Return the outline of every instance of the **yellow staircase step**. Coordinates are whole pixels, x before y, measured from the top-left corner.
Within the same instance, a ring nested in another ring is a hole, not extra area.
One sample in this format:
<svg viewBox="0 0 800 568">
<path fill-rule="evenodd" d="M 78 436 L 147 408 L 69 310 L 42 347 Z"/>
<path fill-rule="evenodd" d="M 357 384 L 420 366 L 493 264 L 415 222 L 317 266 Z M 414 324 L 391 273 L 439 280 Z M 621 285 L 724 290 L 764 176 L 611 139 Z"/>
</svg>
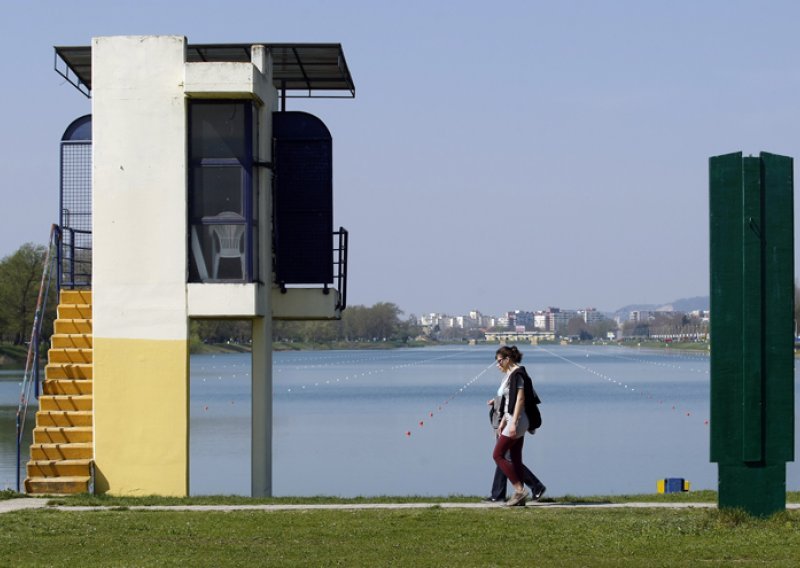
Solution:
<svg viewBox="0 0 800 568">
<path fill-rule="evenodd" d="M 92 304 L 59 304 L 57 308 L 57 318 L 62 320 L 71 319 L 92 319 Z"/>
<path fill-rule="evenodd" d="M 92 334 L 92 319 L 56 319 L 54 322 L 54 333 L 59 334 Z"/>
<path fill-rule="evenodd" d="M 91 290 L 68 290 L 64 289 L 60 291 L 59 302 L 61 304 L 92 304 L 92 294 Z"/>
<path fill-rule="evenodd" d="M 41 460 L 29 461 L 27 465 L 27 474 L 28 478 L 41 477 L 63 477 L 90 476 L 91 472 L 91 459 L 66 459 L 64 460 Z"/>
<path fill-rule="evenodd" d="M 93 376 L 93 365 L 90 363 L 79 364 L 65 363 L 46 364 L 45 371 L 45 379 L 91 379 Z"/>
<path fill-rule="evenodd" d="M 87 349 L 73 348 L 60 348 L 50 347 L 48 354 L 48 359 L 51 364 L 65 363 L 86 364 L 91 364 L 93 360 L 93 351 L 91 348 Z"/>
<path fill-rule="evenodd" d="M 93 397 L 90 395 L 41 395 L 39 398 L 39 411 L 91 411 L 93 408 Z"/>
<path fill-rule="evenodd" d="M 91 349 L 93 345 L 92 336 L 91 334 L 53 334 L 51 337 L 51 348 L 66 348 Z"/>
<path fill-rule="evenodd" d="M 27 494 L 57 495 L 86 493 L 90 491 L 91 480 L 91 476 L 73 476 L 69 477 L 32 477 L 25 479 L 25 489 Z"/>
<path fill-rule="evenodd" d="M 43 427 L 59 427 L 63 428 L 83 426 L 92 426 L 93 420 L 93 413 L 90 411 L 53 411 L 40 409 L 36 415 L 36 426 Z"/>
<path fill-rule="evenodd" d="M 94 437 L 91 426 L 71 426 L 67 428 L 58 426 L 37 426 L 33 431 L 33 444 L 68 444 L 92 442 Z"/>
<path fill-rule="evenodd" d="M 35 461 L 44 460 L 65 460 L 92 459 L 93 455 L 93 444 L 88 441 L 83 443 L 73 443 L 69 444 L 49 443 L 35 444 L 30 446 L 30 458 Z"/>
<path fill-rule="evenodd" d="M 33 444 L 70 444 L 92 442 L 94 437 L 92 426 L 72 426 L 68 427 L 54 426 L 38 426 L 33 429 Z"/>
<path fill-rule="evenodd" d="M 93 395 L 93 384 L 91 380 L 83 379 L 76 380 L 68 379 L 50 380 L 45 380 L 42 384 L 42 393 L 46 395 Z"/>
</svg>

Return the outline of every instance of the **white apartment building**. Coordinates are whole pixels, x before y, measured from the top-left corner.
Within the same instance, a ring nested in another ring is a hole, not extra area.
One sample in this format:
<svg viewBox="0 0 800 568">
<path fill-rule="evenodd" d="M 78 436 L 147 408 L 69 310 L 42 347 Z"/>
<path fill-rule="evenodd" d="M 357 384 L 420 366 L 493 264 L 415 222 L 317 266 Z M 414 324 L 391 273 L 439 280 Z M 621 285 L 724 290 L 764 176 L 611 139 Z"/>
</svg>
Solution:
<svg viewBox="0 0 800 568">
<path fill-rule="evenodd" d="M 594 308 L 585 308 L 587 309 L 577 311 L 578 313 L 584 320 L 588 324 L 592 324 L 606 319 L 603 313 L 599 312 Z"/>
</svg>

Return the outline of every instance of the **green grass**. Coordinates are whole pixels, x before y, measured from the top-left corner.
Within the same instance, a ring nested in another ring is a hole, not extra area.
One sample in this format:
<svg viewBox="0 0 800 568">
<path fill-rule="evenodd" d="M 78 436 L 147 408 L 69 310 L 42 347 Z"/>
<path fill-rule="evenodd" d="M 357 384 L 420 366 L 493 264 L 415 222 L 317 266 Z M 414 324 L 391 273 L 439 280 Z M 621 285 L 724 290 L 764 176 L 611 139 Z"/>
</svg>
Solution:
<svg viewBox="0 0 800 568">
<path fill-rule="evenodd" d="M 770 564 L 790 567 L 800 562 L 800 511 L 784 512 L 762 521 L 740 513 L 695 509 L 568 509 L 524 508 L 448 509 L 434 507 L 422 509 L 337 511 L 333 510 L 198 512 L 107 510 L 100 512 L 22 511 L 0 515 L 0 557 L 3 565 L 28 566 L 457 566 L 690 566 L 700 563 L 716 566 Z"/>
</svg>

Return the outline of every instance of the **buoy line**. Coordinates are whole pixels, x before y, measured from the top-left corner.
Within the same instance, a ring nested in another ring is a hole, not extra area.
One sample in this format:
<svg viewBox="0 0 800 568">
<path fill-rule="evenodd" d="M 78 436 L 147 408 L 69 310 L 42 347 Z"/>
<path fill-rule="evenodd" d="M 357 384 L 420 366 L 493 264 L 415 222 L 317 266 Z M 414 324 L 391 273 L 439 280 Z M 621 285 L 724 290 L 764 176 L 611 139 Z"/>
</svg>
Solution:
<svg viewBox="0 0 800 568">
<path fill-rule="evenodd" d="M 581 350 L 588 355 L 619 359 L 637 362 L 660 367 L 692 372 L 700 374 L 709 374 L 709 369 L 686 368 L 674 364 L 657 362 L 643 358 L 621 354 L 607 353 L 592 352 L 585 350 Z M 676 356 L 676 358 L 681 358 L 680 356 Z"/>
<path fill-rule="evenodd" d="M 482 375 L 495 366 L 495 362 L 492 362 L 486 367 L 456 390 L 445 400 L 435 405 L 435 409 L 428 411 L 426 417 L 418 421 L 418 428 L 424 428 L 426 418 L 433 418 L 438 413 L 443 412 L 451 401 L 466 390 L 471 385 L 475 383 Z M 412 433 L 411 429 L 406 430 L 404 435 L 407 437 L 411 437 Z"/>
<path fill-rule="evenodd" d="M 541 348 L 541 350 L 555 357 L 573 365 L 584 371 L 596 376 L 597 377 L 605 380 L 609 383 L 619 386 L 632 393 L 636 392 L 641 396 L 645 396 L 649 399 L 654 399 L 653 395 L 649 391 L 635 388 L 625 383 L 603 373 L 589 367 L 582 365 L 563 356 L 553 352 L 545 348 Z M 694 413 L 691 409 L 679 409 L 678 405 L 672 404 L 671 410 L 684 414 L 688 417 L 692 417 Z M 709 426 L 709 420 L 705 419 L 702 424 Z M 658 405 L 663 405 L 664 401 L 661 398 Z"/>
<path fill-rule="evenodd" d="M 312 388 L 339 383 L 344 383 L 355 379 L 372 375 L 377 375 L 389 371 L 417 366 L 426 363 L 452 357 L 461 353 L 461 351 L 455 351 L 445 355 L 428 359 L 419 360 L 409 363 L 400 364 L 385 368 L 372 369 L 361 372 L 355 372 L 342 377 L 338 377 L 334 379 L 328 379 L 305 384 L 298 385 L 286 388 L 284 392 L 289 393 L 294 393 L 308 391 Z"/>
<path fill-rule="evenodd" d="M 298 359 L 285 361 L 275 364 L 273 359 L 275 372 L 285 372 L 293 370 L 299 370 L 317 368 L 327 368 L 338 365 L 369 363 L 375 361 L 384 361 L 404 358 L 404 355 L 398 355 L 383 357 L 377 357 L 373 355 L 368 357 L 351 357 L 346 359 L 330 357 L 315 359 L 317 361 L 324 361 L 319 363 L 303 363 L 311 359 Z"/>
<path fill-rule="evenodd" d="M 328 362 L 313 364 L 297 364 L 304 360 L 285 361 L 277 362 L 273 358 L 273 370 L 276 372 L 283 372 L 294 369 L 324 368 L 336 365 L 341 365 L 402 358 L 401 355 L 389 357 L 352 357 L 345 359 L 341 359 L 332 360 L 332 357 L 325 358 Z M 243 368 L 249 370 L 251 366 L 251 362 L 249 358 L 244 362 L 238 363 L 218 363 L 215 361 L 212 363 L 197 363 L 191 366 L 193 370 L 200 371 L 213 371 Z M 216 353 L 210 357 L 216 359 Z"/>
</svg>

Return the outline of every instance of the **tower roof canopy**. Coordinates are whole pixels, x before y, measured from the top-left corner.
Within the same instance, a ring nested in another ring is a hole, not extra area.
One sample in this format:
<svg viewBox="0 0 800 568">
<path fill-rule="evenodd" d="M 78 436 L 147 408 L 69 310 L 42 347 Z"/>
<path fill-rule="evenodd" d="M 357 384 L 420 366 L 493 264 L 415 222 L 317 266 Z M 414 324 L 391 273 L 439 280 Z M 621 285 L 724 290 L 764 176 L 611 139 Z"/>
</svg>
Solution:
<svg viewBox="0 0 800 568">
<path fill-rule="evenodd" d="M 263 45 L 271 52 L 273 60 L 273 80 L 275 87 L 289 98 L 355 98 L 355 86 L 340 43 L 264 43 L 254 42 L 233 44 L 187 44 L 187 62 L 250 62 L 252 45 Z M 91 96 L 91 46 L 55 46 L 55 70 L 86 96 Z"/>
</svg>

